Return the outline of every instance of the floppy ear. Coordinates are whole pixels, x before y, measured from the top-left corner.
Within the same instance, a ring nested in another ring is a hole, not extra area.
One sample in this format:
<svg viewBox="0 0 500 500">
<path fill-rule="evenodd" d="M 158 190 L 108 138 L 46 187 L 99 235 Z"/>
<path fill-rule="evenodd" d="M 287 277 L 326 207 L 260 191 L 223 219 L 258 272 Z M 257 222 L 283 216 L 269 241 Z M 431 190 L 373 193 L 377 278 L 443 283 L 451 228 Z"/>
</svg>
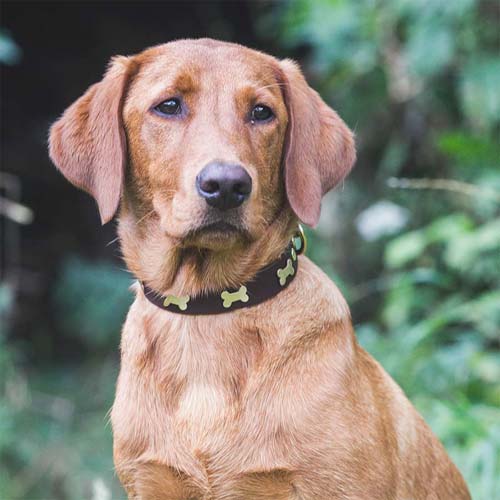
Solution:
<svg viewBox="0 0 500 500">
<path fill-rule="evenodd" d="M 300 220 L 309 226 L 315 226 L 319 220 L 322 197 L 345 177 L 353 166 L 356 154 L 353 134 L 341 119 L 307 83 L 298 66 L 292 60 L 283 60 L 280 64 L 284 80 L 284 95 L 289 120 L 284 154 L 286 193 L 291 207 Z"/>
<path fill-rule="evenodd" d="M 82 97 L 75 101 L 53 125 L 50 130 L 49 153 L 53 162 L 70 182 L 93 196 L 97 203 L 103 225 L 112 219 L 119 205 L 126 162 L 126 140 L 122 122 L 122 102 L 131 71 L 132 62 L 127 57 L 114 57 L 102 81 L 91 86 Z"/>
</svg>

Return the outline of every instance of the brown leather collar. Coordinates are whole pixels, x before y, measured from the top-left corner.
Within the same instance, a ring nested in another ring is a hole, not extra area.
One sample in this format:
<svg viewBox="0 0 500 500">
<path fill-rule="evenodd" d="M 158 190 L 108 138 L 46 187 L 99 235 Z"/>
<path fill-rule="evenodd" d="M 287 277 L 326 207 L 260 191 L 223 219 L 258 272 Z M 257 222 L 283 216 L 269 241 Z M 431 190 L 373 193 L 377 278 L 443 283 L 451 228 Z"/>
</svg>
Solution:
<svg viewBox="0 0 500 500">
<path fill-rule="evenodd" d="M 188 296 L 160 295 L 143 283 L 141 283 L 146 298 L 159 308 L 175 313 L 189 315 L 206 315 L 227 313 L 234 310 L 257 305 L 273 297 L 289 286 L 297 274 L 298 266 L 298 256 L 305 251 L 306 241 L 301 226 L 299 230 L 280 257 L 269 265 L 259 271 L 252 280 L 236 289 L 230 289 L 193 297 Z"/>
</svg>

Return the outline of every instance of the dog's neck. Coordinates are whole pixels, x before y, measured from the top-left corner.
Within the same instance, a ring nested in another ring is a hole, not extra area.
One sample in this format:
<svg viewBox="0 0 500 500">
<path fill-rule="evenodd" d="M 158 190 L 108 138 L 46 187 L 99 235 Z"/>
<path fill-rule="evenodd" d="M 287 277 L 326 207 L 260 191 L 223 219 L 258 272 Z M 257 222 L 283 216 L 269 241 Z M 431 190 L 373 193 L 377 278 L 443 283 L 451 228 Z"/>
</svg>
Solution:
<svg viewBox="0 0 500 500">
<path fill-rule="evenodd" d="M 259 238 L 246 245 L 235 245 L 226 250 L 215 250 L 188 248 L 172 242 L 154 250 L 155 246 L 150 244 L 133 245 L 132 241 L 137 241 L 136 234 L 132 238 L 131 231 L 135 231 L 136 224 L 128 217 L 120 218 L 119 233 L 123 254 L 129 268 L 135 276 L 159 294 L 187 295 L 196 296 L 201 294 L 236 287 L 251 280 L 257 272 L 279 257 L 286 247 L 297 228 L 297 219 L 291 214 L 285 213 L 265 229 Z M 155 237 L 150 232 L 148 237 Z"/>
</svg>

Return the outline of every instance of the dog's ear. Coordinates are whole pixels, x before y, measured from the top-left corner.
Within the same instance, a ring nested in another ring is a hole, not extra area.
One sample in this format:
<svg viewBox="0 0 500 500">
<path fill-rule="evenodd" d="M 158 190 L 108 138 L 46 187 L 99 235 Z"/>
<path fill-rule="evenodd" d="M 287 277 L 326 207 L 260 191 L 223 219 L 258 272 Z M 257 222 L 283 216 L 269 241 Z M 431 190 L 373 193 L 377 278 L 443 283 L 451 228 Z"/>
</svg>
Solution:
<svg viewBox="0 0 500 500">
<path fill-rule="evenodd" d="M 319 220 L 322 197 L 345 177 L 353 166 L 356 154 L 353 134 L 342 120 L 307 83 L 298 66 L 291 60 L 280 61 L 283 83 L 283 92 L 289 119 L 284 155 L 286 192 L 291 207 L 300 220 L 309 226 L 315 226 Z"/>
<path fill-rule="evenodd" d="M 51 127 L 49 141 L 49 153 L 53 162 L 71 183 L 92 195 L 97 202 L 101 218 L 103 224 L 111 220 L 117 210 L 121 194 L 127 157 L 125 133 L 122 122 L 122 103 L 130 75 L 132 72 L 133 60 L 121 56 L 113 58 L 103 79 L 98 83 L 91 86 L 82 97 L 75 101 Z"/>
</svg>

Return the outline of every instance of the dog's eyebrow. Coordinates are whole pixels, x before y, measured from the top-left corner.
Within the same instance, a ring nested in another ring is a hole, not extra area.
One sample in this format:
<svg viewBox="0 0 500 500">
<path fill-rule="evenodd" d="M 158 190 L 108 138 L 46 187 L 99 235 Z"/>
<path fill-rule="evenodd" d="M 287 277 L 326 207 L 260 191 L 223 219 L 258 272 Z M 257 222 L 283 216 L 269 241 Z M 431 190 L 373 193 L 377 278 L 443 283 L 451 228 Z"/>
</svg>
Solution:
<svg viewBox="0 0 500 500">
<path fill-rule="evenodd" d="M 263 85 L 247 85 L 239 89 L 239 94 L 241 98 L 250 101 L 256 98 L 259 99 L 263 98 L 276 96 L 276 92 L 274 92 L 275 89 L 283 86 L 283 84 L 277 82 Z"/>
<path fill-rule="evenodd" d="M 150 81 L 150 93 L 157 96 L 157 98 L 165 98 L 177 93 L 184 95 L 199 91 L 199 69 L 192 67 L 187 69 L 183 68 L 169 74 L 164 71 L 159 71 L 151 72 L 150 75 L 146 75 L 146 82 Z"/>
<path fill-rule="evenodd" d="M 191 73 L 186 72 L 182 72 L 177 76 L 173 82 L 172 87 L 179 91 L 181 94 L 186 94 L 194 92 L 199 88 L 197 84 Z"/>
<path fill-rule="evenodd" d="M 256 90 L 256 92 L 269 88 L 277 86 L 280 87 L 285 87 L 288 85 L 285 83 L 276 82 L 271 84 L 270 84 L 259 87 Z"/>
</svg>

